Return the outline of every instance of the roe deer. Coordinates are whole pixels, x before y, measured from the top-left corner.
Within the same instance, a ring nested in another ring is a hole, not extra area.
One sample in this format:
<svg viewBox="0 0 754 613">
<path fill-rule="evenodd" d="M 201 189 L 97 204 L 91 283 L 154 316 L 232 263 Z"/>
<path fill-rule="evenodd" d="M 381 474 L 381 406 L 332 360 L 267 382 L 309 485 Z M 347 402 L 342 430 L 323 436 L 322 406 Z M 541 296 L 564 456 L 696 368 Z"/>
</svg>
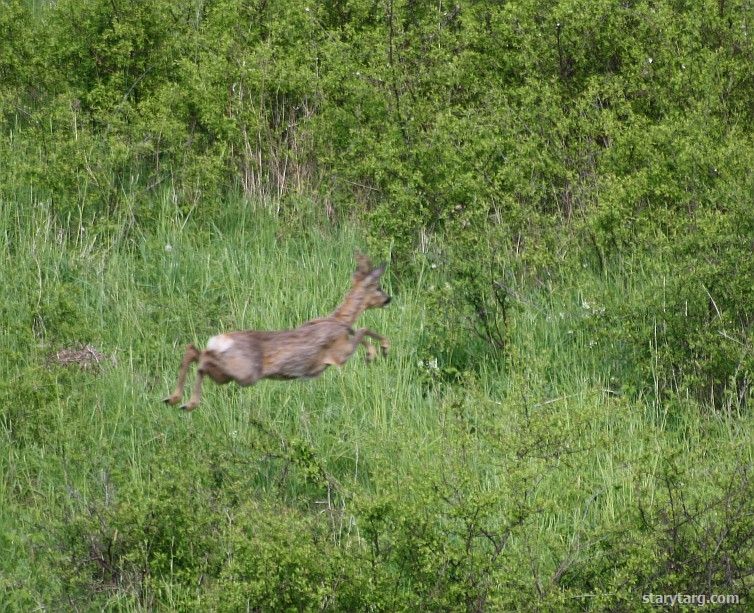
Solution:
<svg viewBox="0 0 754 613">
<path fill-rule="evenodd" d="M 176 389 L 164 402 L 173 406 L 182 399 L 187 371 L 192 362 L 198 362 L 196 381 L 189 401 L 180 408 L 189 411 L 195 409 L 201 400 L 201 385 L 205 375 L 220 385 L 233 380 L 243 387 L 265 378 L 286 380 L 317 377 L 330 365 L 340 366 L 348 360 L 360 344 L 364 344 L 367 351 L 367 360 L 371 361 L 377 353 L 375 347 L 363 337 L 367 336 L 379 341 L 384 356 L 389 348 L 389 340 L 367 328 L 353 329 L 356 320 L 366 309 L 384 307 L 392 300 L 380 287 L 379 282 L 385 269 L 384 265 L 374 268 L 366 256 L 356 253 L 358 267 L 352 278 L 352 287 L 341 304 L 328 316 L 311 320 L 292 330 L 274 331 L 243 331 L 220 334 L 209 339 L 206 350 L 200 351 L 190 343 L 187 347 L 179 371 Z"/>
</svg>

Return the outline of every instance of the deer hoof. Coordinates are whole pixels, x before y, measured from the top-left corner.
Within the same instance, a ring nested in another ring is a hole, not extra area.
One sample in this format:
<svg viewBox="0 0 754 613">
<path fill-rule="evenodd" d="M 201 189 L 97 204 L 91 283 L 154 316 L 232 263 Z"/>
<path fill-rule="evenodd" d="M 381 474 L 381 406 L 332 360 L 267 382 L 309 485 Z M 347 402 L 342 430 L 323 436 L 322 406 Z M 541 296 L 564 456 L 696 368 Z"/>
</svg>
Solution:
<svg viewBox="0 0 754 613">
<path fill-rule="evenodd" d="M 377 352 L 373 345 L 369 344 L 367 347 L 366 362 L 368 363 L 372 362 L 375 358 L 377 354 Z"/>
<path fill-rule="evenodd" d="M 189 402 L 189 403 L 184 404 L 179 407 L 182 410 L 186 412 L 190 412 L 194 410 L 195 409 L 197 405 L 193 403 Z"/>
<path fill-rule="evenodd" d="M 178 403 L 179 400 L 180 399 L 174 396 L 168 396 L 161 401 L 164 403 L 170 405 L 174 405 Z"/>
</svg>

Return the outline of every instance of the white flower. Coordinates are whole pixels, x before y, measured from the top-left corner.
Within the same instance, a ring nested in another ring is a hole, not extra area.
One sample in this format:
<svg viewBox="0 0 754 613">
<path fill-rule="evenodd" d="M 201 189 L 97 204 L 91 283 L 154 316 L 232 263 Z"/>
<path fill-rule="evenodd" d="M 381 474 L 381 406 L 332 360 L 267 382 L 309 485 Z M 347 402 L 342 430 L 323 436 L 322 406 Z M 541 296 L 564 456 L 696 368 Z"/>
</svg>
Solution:
<svg viewBox="0 0 754 613">
<path fill-rule="evenodd" d="M 167 245 L 166 243 L 164 250 L 169 253 L 170 252 L 173 250 L 172 245 L 168 243 Z"/>
</svg>

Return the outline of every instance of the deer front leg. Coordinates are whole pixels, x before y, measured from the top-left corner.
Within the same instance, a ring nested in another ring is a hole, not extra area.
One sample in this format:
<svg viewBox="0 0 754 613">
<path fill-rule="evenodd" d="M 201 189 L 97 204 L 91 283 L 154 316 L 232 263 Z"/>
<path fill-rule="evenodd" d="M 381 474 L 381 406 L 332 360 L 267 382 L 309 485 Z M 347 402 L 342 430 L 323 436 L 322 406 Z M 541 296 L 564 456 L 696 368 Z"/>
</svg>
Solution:
<svg viewBox="0 0 754 613">
<path fill-rule="evenodd" d="M 365 340 L 362 340 L 361 343 L 366 349 L 367 354 L 366 357 L 366 362 L 372 362 L 375 358 L 377 354 L 377 350 L 373 344 Z"/>
<path fill-rule="evenodd" d="M 382 351 L 383 356 L 387 355 L 390 345 L 389 340 L 385 337 L 365 328 L 358 330 L 358 334 L 363 332 L 362 336 L 368 336 L 378 341 L 379 341 Z M 367 349 L 368 354 L 374 356 L 375 351 L 373 346 L 369 343 L 369 347 L 371 347 L 371 351 Z M 362 339 L 362 344 L 367 345 L 368 343 Z"/>
<path fill-rule="evenodd" d="M 390 345 L 388 339 L 366 328 L 358 329 L 354 334 L 354 346 L 360 343 L 365 346 L 367 352 L 366 361 L 371 362 L 376 356 L 376 349 L 372 344 L 364 339 L 364 335 L 379 341 L 382 349 L 383 356 L 386 356 Z"/>
<path fill-rule="evenodd" d="M 187 372 L 191 363 L 198 360 L 200 353 L 192 344 L 188 344 L 182 361 L 180 366 L 177 383 L 174 393 L 162 400 L 167 404 L 172 405 L 178 404 L 183 394 Z"/>
</svg>

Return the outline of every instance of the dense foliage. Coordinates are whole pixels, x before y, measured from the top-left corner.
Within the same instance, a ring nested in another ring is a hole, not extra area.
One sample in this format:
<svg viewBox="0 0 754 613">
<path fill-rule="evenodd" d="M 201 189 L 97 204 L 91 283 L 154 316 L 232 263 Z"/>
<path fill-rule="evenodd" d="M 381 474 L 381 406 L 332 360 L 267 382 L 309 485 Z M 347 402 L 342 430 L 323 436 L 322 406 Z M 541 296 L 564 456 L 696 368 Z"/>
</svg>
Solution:
<svg viewBox="0 0 754 613">
<path fill-rule="evenodd" d="M 636 609 L 646 593 L 751 594 L 754 523 L 751 512 L 754 279 L 754 9 L 749 0 L 587 0 L 427 3 L 406 0 L 303 2 L 296 0 L 1 0 L 0 19 L 0 254 L 6 271 L 2 302 L 0 413 L 4 444 L 0 546 L 14 554 L 0 566 L 0 594 L 12 607 L 395 610 Z M 217 392 L 215 416 L 185 418 L 150 407 L 174 372 L 174 343 L 224 327 L 283 327 L 327 311 L 338 299 L 357 242 L 388 259 L 400 309 L 382 319 L 396 347 L 395 361 L 355 370 L 353 387 L 334 377 L 317 387 Z M 53 359 L 57 350 L 91 344 L 119 358 L 97 360 L 98 378 Z"/>
</svg>

